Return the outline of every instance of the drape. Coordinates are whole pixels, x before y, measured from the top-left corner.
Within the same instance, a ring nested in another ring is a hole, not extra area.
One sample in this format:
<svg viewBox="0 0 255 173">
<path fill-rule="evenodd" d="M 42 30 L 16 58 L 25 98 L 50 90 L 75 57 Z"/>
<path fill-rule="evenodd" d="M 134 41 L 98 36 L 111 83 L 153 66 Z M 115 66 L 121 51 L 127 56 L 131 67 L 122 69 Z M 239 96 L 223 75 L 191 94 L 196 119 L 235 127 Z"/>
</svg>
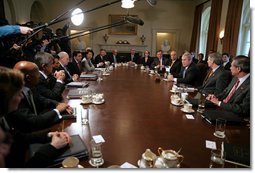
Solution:
<svg viewBox="0 0 255 173">
<path fill-rule="evenodd" d="M 223 42 L 223 47 L 222 52 L 226 52 L 233 56 L 236 56 L 238 40 L 240 25 L 241 16 L 243 3 L 243 0 L 231 0 L 229 1 L 227 17 L 225 25 L 225 30 Z"/>
<path fill-rule="evenodd" d="M 212 0 L 211 7 L 211 11 L 209 23 L 208 34 L 207 41 L 207 45 L 206 52 L 209 52 L 211 50 L 216 51 L 217 49 L 218 42 L 220 30 L 220 24 L 221 18 L 222 4 L 223 0 Z M 233 0 L 229 0 L 231 1 Z"/>
</svg>

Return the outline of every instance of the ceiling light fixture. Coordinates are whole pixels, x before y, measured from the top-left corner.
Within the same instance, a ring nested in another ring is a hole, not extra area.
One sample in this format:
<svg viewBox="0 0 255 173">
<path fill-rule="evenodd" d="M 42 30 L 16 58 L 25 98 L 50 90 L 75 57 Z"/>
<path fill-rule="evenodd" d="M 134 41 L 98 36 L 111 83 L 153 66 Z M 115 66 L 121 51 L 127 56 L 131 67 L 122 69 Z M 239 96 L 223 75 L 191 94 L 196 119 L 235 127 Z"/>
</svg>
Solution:
<svg viewBox="0 0 255 173">
<path fill-rule="evenodd" d="M 72 14 L 71 20 L 74 25 L 77 26 L 81 25 L 84 19 L 84 14 L 83 14 L 81 9 L 80 8 L 76 8 L 72 13 L 71 16 Z"/>
<path fill-rule="evenodd" d="M 134 2 L 137 0 L 122 0 L 122 4 L 121 7 L 127 9 L 134 8 Z"/>
</svg>

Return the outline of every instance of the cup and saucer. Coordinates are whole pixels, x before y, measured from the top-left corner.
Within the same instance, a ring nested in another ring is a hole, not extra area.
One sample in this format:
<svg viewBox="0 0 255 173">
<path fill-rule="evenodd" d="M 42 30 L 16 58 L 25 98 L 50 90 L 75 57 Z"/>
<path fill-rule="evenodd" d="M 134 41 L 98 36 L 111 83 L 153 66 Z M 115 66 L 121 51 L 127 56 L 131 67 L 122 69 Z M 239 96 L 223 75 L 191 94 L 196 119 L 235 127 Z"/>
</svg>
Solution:
<svg viewBox="0 0 255 173">
<path fill-rule="evenodd" d="M 92 96 L 88 95 L 83 95 L 81 98 L 81 104 L 91 104 L 92 102 Z"/>
<path fill-rule="evenodd" d="M 103 93 L 99 94 L 95 94 L 92 99 L 92 103 L 97 104 L 103 104 L 105 102 L 104 95 Z"/>
<path fill-rule="evenodd" d="M 176 106 L 183 106 L 183 101 L 180 99 L 171 99 L 171 104 L 175 105 Z"/>
<path fill-rule="evenodd" d="M 182 108 L 181 109 L 182 112 L 187 113 L 193 113 L 196 111 L 192 109 L 192 104 L 188 103 L 187 103 L 183 105 L 185 106 Z"/>
</svg>

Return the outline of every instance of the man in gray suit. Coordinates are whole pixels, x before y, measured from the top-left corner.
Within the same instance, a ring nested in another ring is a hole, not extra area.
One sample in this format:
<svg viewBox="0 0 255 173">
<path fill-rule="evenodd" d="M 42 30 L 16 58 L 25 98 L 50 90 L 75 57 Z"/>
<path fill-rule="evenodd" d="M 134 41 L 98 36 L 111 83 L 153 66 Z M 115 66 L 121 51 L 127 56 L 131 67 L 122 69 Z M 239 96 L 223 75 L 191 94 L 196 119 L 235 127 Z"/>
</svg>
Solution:
<svg viewBox="0 0 255 173">
<path fill-rule="evenodd" d="M 218 106 L 227 111 L 230 111 L 239 115 L 239 116 L 248 117 L 250 116 L 250 59 L 245 56 L 242 55 L 235 57 L 231 64 L 231 68 L 230 69 L 233 76 L 234 76 L 231 82 L 225 90 L 221 93 L 217 95 L 208 95 L 207 99 Z"/>
<path fill-rule="evenodd" d="M 198 88 L 201 93 L 206 95 L 210 94 L 214 94 L 216 95 L 221 93 L 228 85 L 230 81 L 231 75 L 230 77 L 230 72 L 225 70 L 224 69 L 222 66 L 222 58 L 221 54 L 217 53 L 213 53 L 208 56 L 208 60 L 207 62 L 210 69 L 207 74 L 204 81 L 203 80 L 203 85 L 199 88 Z"/>
</svg>

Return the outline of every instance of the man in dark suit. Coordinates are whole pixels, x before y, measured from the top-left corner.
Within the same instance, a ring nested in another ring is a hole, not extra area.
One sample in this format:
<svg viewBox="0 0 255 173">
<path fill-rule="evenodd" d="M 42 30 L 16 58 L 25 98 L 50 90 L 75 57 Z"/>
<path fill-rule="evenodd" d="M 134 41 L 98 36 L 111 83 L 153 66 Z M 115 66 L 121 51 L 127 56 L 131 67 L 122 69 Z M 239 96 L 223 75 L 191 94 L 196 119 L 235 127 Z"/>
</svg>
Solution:
<svg viewBox="0 0 255 173">
<path fill-rule="evenodd" d="M 73 53 L 73 57 L 72 62 L 69 62 L 67 66 L 71 75 L 73 76 L 75 74 L 79 75 L 81 74 L 83 70 L 82 68 L 82 64 L 81 62 L 83 57 L 82 56 L 82 52 L 78 51 L 74 51 Z"/>
<path fill-rule="evenodd" d="M 134 64 L 132 63 L 139 64 L 140 62 L 140 57 L 136 55 L 136 51 L 135 48 L 131 48 L 130 51 L 130 53 L 126 58 L 125 62 L 128 62 L 130 64 Z"/>
<path fill-rule="evenodd" d="M 95 67 L 100 68 L 104 68 L 106 64 L 104 63 L 109 60 L 108 59 L 105 49 L 104 51 L 104 49 L 100 49 L 100 54 L 97 55 L 94 60 L 94 63 L 93 63 Z"/>
<path fill-rule="evenodd" d="M 229 55 L 228 53 L 223 53 L 222 56 L 223 65 L 224 69 L 230 71 L 231 64 L 230 60 Z"/>
<path fill-rule="evenodd" d="M 165 65 L 166 67 L 169 63 L 165 57 L 164 58 L 161 50 L 158 50 L 156 53 L 156 58 L 154 58 L 154 60 L 151 65 L 151 69 L 153 70 L 157 70 L 159 72 L 164 72 L 165 70 Z"/>
<path fill-rule="evenodd" d="M 230 111 L 239 115 L 239 116 L 248 117 L 250 116 L 250 60 L 247 56 L 240 55 L 235 58 L 231 64 L 231 68 L 230 68 L 233 78 L 231 82 L 225 90 L 221 93 L 217 95 L 209 95 L 206 99 L 210 101 L 221 108 L 227 111 Z"/>
<path fill-rule="evenodd" d="M 71 73 L 67 66 L 69 62 L 69 55 L 65 52 L 61 52 L 57 55 L 59 56 L 59 61 L 60 65 L 58 70 L 63 70 L 65 73 L 65 81 L 64 81 L 66 84 L 71 82 L 76 81 L 78 80 L 79 76 L 80 75 L 76 74 L 71 75 Z"/>
<path fill-rule="evenodd" d="M 53 77 L 52 71 L 53 69 L 53 57 L 51 54 L 43 52 L 38 52 L 35 56 L 35 62 L 39 69 L 40 75 L 40 80 L 38 86 L 37 84 L 38 93 L 47 98 L 52 99 L 57 101 L 61 101 L 62 99 L 62 94 L 65 88 L 64 80 L 65 78 L 65 73 L 62 71 L 56 72 Z"/>
<path fill-rule="evenodd" d="M 208 56 L 208 65 L 210 68 L 204 81 L 202 86 L 200 87 L 199 88 L 200 92 L 207 95 L 210 94 L 214 94 L 216 95 L 222 92 L 228 85 L 231 77 L 229 72 L 224 70 L 225 69 L 221 66 L 222 64 L 222 59 L 221 54 L 217 53 L 213 53 Z"/>
<path fill-rule="evenodd" d="M 39 81 L 40 74 L 37 65 L 31 62 L 25 61 L 21 61 L 15 64 L 14 69 L 19 70 L 24 74 L 25 85 L 22 90 L 23 98 L 21 101 L 17 110 L 9 114 L 6 118 L 9 124 L 14 128 L 16 128 L 23 132 L 30 132 L 35 130 L 39 130 L 47 128 L 56 123 L 62 120 L 62 117 L 60 113 L 67 111 L 72 113 L 72 108 L 68 104 L 64 103 L 59 103 L 55 101 L 45 98 L 39 95 L 35 88 Z"/>
<path fill-rule="evenodd" d="M 200 73 L 199 75 L 199 71 L 195 63 L 193 62 L 191 54 L 189 52 L 185 52 L 182 56 L 182 67 L 180 73 L 176 75 L 170 75 L 168 78 L 169 81 L 173 81 L 179 83 L 183 83 L 189 85 L 196 86 L 194 87 L 198 86 L 199 79 Z"/>
<path fill-rule="evenodd" d="M 112 55 L 108 56 L 109 58 L 110 63 L 113 64 L 114 63 L 115 64 L 123 62 L 122 61 L 121 57 L 118 55 L 118 53 L 117 49 L 115 49 L 112 51 Z"/>
<path fill-rule="evenodd" d="M 182 64 L 180 60 L 179 60 L 177 56 L 177 52 L 175 51 L 171 51 L 170 55 L 171 57 L 170 64 L 169 62 L 170 68 L 170 73 L 173 75 L 175 75 L 179 74 L 180 70 L 181 70 Z"/>
</svg>

